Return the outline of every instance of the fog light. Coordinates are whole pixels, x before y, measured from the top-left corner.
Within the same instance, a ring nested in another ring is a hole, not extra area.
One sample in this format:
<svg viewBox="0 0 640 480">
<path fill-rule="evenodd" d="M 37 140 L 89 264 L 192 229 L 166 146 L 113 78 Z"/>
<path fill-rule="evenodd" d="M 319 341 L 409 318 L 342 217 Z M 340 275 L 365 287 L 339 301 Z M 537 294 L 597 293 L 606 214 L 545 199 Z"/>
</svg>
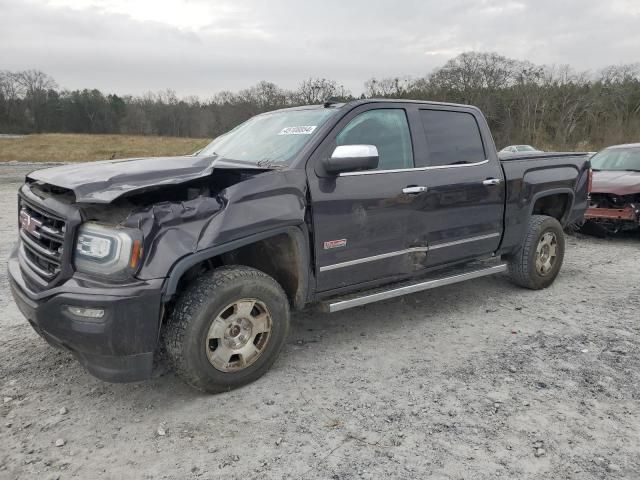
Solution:
<svg viewBox="0 0 640 480">
<path fill-rule="evenodd" d="M 76 316 L 89 318 L 94 319 L 98 319 L 103 318 L 105 313 L 104 309 L 90 308 L 74 306 L 66 306 L 67 310 L 72 314 Z"/>
</svg>

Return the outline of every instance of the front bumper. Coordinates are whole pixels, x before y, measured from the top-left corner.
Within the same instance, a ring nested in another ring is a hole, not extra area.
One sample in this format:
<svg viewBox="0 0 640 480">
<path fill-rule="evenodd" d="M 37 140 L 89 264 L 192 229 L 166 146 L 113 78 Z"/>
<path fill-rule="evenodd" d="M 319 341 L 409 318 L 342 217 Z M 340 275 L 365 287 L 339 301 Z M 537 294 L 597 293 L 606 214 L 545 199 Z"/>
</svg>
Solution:
<svg viewBox="0 0 640 480">
<path fill-rule="evenodd" d="M 585 219 L 596 220 L 616 221 L 640 223 L 640 211 L 635 206 L 629 205 L 622 208 L 606 208 L 592 207 L 588 209 L 585 215 Z"/>
<path fill-rule="evenodd" d="M 149 378 L 152 372 L 154 352 L 158 342 L 162 307 L 161 294 L 163 279 L 138 281 L 125 285 L 111 285 L 76 276 L 53 288 L 40 292 L 33 292 L 25 281 L 16 247 L 9 260 L 8 272 L 12 295 L 19 309 L 38 333 L 54 346 L 69 350 L 90 373 L 104 381 L 119 382 L 139 381 Z M 76 316 L 68 311 L 67 306 L 104 309 L 104 315 L 98 319 Z"/>
</svg>

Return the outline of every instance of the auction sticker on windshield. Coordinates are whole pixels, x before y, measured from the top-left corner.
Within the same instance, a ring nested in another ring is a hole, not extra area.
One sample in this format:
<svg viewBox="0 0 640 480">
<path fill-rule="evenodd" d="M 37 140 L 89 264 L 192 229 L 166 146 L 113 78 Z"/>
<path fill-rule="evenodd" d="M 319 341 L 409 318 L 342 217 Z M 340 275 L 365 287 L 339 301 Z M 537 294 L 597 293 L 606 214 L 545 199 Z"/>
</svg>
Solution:
<svg viewBox="0 0 640 480">
<path fill-rule="evenodd" d="M 309 135 L 313 133 L 317 126 L 295 126 L 293 127 L 286 127 L 281 130 L 278 135 Z"/>
</svg>

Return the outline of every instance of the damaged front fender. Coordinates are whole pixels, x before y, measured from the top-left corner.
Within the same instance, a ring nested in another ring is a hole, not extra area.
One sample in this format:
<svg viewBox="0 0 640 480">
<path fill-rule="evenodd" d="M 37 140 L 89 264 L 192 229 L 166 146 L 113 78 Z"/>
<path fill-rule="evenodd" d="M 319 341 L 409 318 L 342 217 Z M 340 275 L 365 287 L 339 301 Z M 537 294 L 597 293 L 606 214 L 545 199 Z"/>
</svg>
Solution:
<svg viewBox="0 0 640 480">
<path fill-rule="evenodd" d="M 294 277 L 303 284 L 308 273 L 308 236 L 305 220 L 307 204 L 307 180 L 304 170 L 269 166 L 255 168 L 230 161 L 174 158 L 173 162 L 137 160 L 126 162 L 107 162 L 81 168 L 82 178 L 74 178 L 75 167 L 66 166 L 32 173 L 27 178 L 28 188 L 42 198 L 55 197 L 77 209 L 82 222 L 93 222 L 139 229 L 143 235 L 142 258 L 135 276 L 141 280 L 162 279 L 171 275 L 171 282 L 179 281 L 181 268 L 252 244 L 256 248 L 244 260 L 263 267 L 286 284 Z M 289 273 L 280 271 L 271 261 L 273 254 L 265 243 L 277 235 L 277 255 L 292 259 L 286 262 Z M 303 289 L 289 285 L 296 298 Z M 284 251 L 288 248 L 295 250 L 295 255 L 287 256 Z M 283 241 L 283 233 L 296 240 L 291 242 Z M 150 170 L 142 173 L 143 165 Z"/>
<path fill-rule="evenodd" d="M 304 224 L 306 207 L 306 178 L 303 170 L 278 170 L 266 172 L 230 186 L 211 196 L 200 196 L 186 201 L 157 203 L 134 211 L 121 223 L 125 226 L 142 229 L 145 240 L 143 262 L 138 274 L 140 279 L 148 279 L 166 277 L 177 262 L 186 256 L 207 250 L 213 247 L 242 240 L 245 245 L 248 239 L 260 238 L 262 233 L 279 231 L 286 227 Z"/>
</svg>

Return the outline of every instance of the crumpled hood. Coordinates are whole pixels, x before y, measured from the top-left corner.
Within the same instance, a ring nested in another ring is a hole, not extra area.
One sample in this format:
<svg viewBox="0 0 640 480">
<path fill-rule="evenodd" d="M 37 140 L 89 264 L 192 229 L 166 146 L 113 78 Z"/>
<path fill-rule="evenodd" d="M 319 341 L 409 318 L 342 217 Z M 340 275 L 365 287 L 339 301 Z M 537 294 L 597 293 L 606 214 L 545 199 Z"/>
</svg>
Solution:
<svg viewBox="0 0 640 480">
<path fill-rule="evenodd" d="M 593 176 L 592 193 L 607 193 L 617 195 L 627 195 L 640 193 L 640 172 L 626 171 L 594 171 Z"/>
<path fill-rule="evenodd" d="M 77 164 L 71 164 L 34 171 L 27 175 L 27 179 L 33 180 L 72 190 L 75 194 L 77 203 L 109 203 L 125 194 L 160 186 L 180 184 L 210 175 L 215 168 L 231 168 L 268 170 L 269 169 L 209 156 L 176 156 L 174 157 L 157 157 L 102 161 Z"/>
</svg>

